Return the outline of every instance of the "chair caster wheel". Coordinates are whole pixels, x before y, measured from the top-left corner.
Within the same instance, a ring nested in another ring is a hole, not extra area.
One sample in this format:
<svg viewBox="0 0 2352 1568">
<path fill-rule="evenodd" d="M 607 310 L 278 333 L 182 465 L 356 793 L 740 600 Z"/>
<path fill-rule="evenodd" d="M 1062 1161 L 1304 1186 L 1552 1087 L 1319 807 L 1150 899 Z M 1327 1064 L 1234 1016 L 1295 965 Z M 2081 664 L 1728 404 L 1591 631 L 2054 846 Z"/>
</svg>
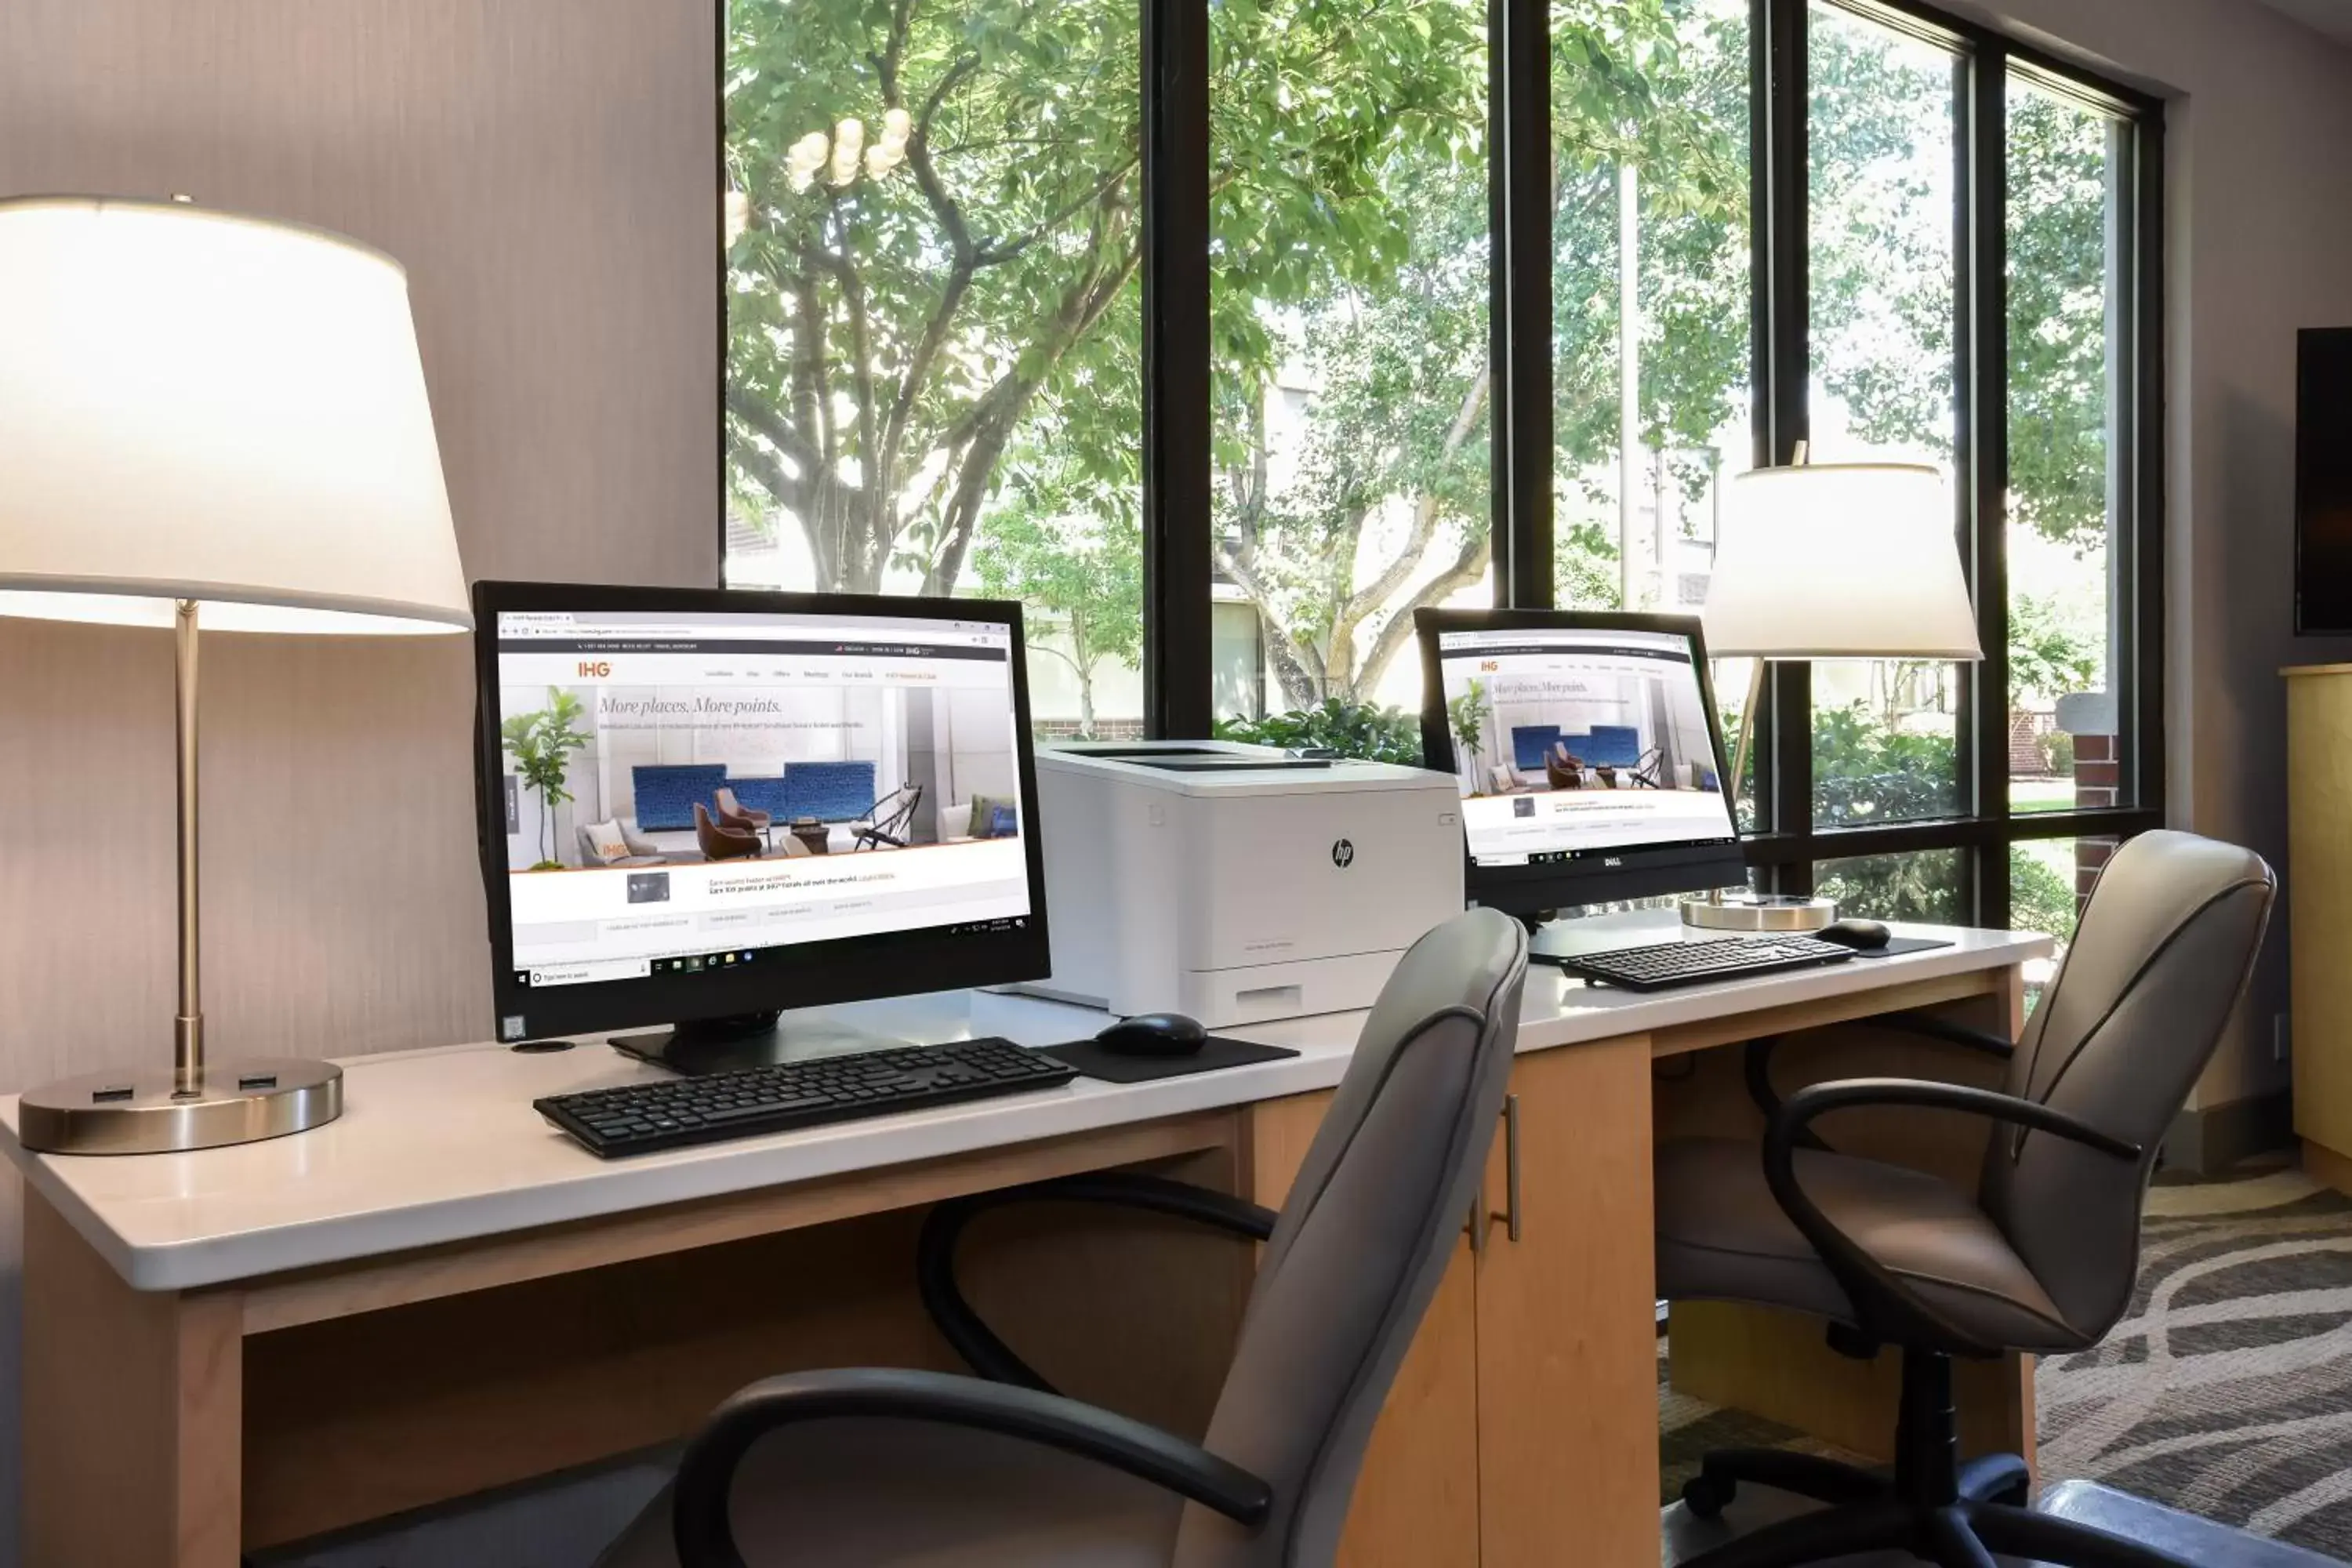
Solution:
<svg viewBox="0 0 2352 1568">
<path fill-rule="evenodd" d="M 2021 1482 L 1983 1500 L 1990 1503 L 2021 1510 L 2029 1507 L 2031 1503 L 2031 1488 L 2026 1482 Z"/>
<path fill-rule="evenodd" d="M 1680 1494 L 1686 1511 L 1700 1519 L 1709 1521 L 1717 1520 L 1734 1499 L 1737 1482 L 1727 1479 L 1713 1479 L 1702 1472 L 1685 1482 Z"/>
</svg>

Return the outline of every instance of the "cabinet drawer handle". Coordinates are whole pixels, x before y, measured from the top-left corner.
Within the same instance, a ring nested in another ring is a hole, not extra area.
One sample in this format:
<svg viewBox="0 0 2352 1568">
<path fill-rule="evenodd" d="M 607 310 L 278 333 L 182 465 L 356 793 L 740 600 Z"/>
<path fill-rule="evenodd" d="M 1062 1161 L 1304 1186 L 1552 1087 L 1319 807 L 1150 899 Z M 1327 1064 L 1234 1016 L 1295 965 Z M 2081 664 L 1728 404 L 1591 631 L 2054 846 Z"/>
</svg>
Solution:
<svg viewBox="0 0 2352 1568">
<path fill-rule="evenodd" d="M 1483 1197 L 1473 1197 L 1465 1226 L 1467 1232 L 1470 1248 L 1475 1257 L 1482 1256 L 1485 1247 L 1485 1235 L 1486 1227 L 1486 1217 L 1482 1212 Z"/>
<path fill-rule="evenodd" d="M 1522 1239 L 1522 1210 L 1520 1139 L 1520 1101 L 1517 1094 L 1507 1094 L 1503 1110 L 1507 1185 L 1507 1209 L 1503 1215 L 1496 1216 L 1505 1221 L 1507 1238 L 1515 1244 Z"/>
</svg>

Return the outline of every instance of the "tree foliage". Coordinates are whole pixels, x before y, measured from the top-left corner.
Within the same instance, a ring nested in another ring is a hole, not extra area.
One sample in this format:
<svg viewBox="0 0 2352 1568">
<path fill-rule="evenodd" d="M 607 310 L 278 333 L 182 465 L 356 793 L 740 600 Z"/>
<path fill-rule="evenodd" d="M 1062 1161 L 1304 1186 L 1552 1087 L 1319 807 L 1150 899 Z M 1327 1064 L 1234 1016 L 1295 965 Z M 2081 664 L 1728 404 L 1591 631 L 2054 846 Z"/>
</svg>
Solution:
<svg viewBox="0 0 2352 1568">
<path fill-rule="evenodd" d="M 1143 610 L 1134 552 L 1141 481 L 1139 40 L 1132 0 L 737 0 L 727 15 L 727 163 L 740 228 L 730 246 L 727 429 L 730 490 L 742 518 L 803 537 L 821 588 L 1017 592 L 1066 631 L 1086 689 L 1105 660 L 1126 661 Z M 1213 520 L 1217 567 L 1253 604 L 1284 708 L 1369 696 L 1409 637 L 1410 611 L 1478 580 L 1490 565 L 1486 7 L 1471 0 L 1223 0 L 1210 12 Z M 1618 542 L 1597 515 L 1612 501 L 1619 420 L 1618 171 L 1635 168 L 1642 198 L 1640 426 L 1653 452 L 1706 447 L 1739 426 L 1748 379 L 1748 43 L 1743 9 L 1710 0 L 1558 0 L 1552 9 L 1555 567 L 1561 603 L 1615 603 Z M 1950 61 L 1848 17 L 1817 13 L 1811 54 L 1811 303 L 1816 378 L 1863 442 L 1949 455 L 1953 353 Z M 2011 460 L 2017 517 L 2044 536 L 2088 550 L 2105 528 L 2105 123 L 2084 110 L 2021 90 L 2011 111 Z"/>
<path fill-rule="evenodd" d="M 1094 736 L 1097 721 L 1095 679 L 1105 661 L 1135 668 L 1140 659 L 1142 574 L 1139 528 L 1131 508 L 1097 519 L 1068 504 L 1073 486 L 1083 486 L 1083 463 L 1065 448 L 1021 451 L 1008 466 L 1004 498 L 992 514 L 974 562 L 980 589 L 991 596 L 1022 601 L 1029 611 L 1024 620 L 1029 647 L 1068 665 L 1079 688 L 1079 733 Z"/>
<path fill-rule="evenodd" d="M 822 587 L 874 591 L 893 563 L 919 571 L 924 593 L 943 594 L 958 581 L 1002 460 L 1049 379 L 1070 396 L 1119 355 L 1098 331 L 1128 291 L 1138 265 L 1140 223 L 1139 38 L 1135 7 L 1055 0 L 894 0 L 883 5 L 751 0 L 728 8 L 728 174 L 742 195 L 743 228 L 730 248 L 728 431 L 732 481 L 777 503 L 803 531 Z M 1132 382 L 1107 399 L 1133 416 Z"/>
</svg>

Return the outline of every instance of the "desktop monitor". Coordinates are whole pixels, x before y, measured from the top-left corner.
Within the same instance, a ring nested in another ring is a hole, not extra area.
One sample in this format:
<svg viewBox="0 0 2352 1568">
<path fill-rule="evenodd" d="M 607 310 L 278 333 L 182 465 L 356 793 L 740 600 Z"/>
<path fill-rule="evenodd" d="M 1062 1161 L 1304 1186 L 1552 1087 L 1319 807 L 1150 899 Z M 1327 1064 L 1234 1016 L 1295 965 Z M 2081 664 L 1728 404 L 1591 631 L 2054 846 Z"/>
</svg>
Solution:
<svg viewBox="0 0 2352 1568">
<path fill-rule="evenodd" d="M 1543 611 L 1423 610 L 1414 616 L 1423 667 L 1424 765 L 1455 775 L 1462 797 L 1470 900 L 1528 919 L 1572 906 L 1746 885 L 1746 872 L 1699 623 L 1696 617 Z"/>
<path fill-rule="evenodd" d="M 483 583 L 475 586 L 479 822 L 499 1037 L 507 1040 L 659 1025 L 671 1029 L 614 1043 L 685 1071 L 749 1065 L 786 1053 L 773 1025 L 782 1010 L 1045 977 L 1050 966 L 1020 605 L 983 601 Z"/>
</svg>

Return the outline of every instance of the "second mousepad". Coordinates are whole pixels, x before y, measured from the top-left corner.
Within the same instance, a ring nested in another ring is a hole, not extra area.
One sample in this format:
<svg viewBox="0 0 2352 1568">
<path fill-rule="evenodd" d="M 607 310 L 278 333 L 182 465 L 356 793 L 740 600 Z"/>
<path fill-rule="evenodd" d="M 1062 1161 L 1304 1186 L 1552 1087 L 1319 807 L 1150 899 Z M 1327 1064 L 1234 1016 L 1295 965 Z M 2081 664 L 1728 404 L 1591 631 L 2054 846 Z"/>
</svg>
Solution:
<svg viewBox="0 0 2352 1568">
<path fill-rule="evenodd" d="M 1298 1056 L 1295 1049 L 1211 1036 L 1196 1052 L 1169 1057 L 1148 1057 L 1114 1054 L 1091 1040 L 1043 1048 L 1043 1054 L 1055 1058 L 1087 1077 L 1117 1083 L 1134 1083 L 1242 1066 Z"/>
<path fill-rule="evenodd" d="M 1891 938 L 1884 948 L 1874 950 L 1864 949 L 1856 950 L 1856 956 L 1863 958 L 1884 958 L 1954 946 L 1954 942 L 1943 939 L 1912 938 L 1896 936 Z"/>
</svg>

